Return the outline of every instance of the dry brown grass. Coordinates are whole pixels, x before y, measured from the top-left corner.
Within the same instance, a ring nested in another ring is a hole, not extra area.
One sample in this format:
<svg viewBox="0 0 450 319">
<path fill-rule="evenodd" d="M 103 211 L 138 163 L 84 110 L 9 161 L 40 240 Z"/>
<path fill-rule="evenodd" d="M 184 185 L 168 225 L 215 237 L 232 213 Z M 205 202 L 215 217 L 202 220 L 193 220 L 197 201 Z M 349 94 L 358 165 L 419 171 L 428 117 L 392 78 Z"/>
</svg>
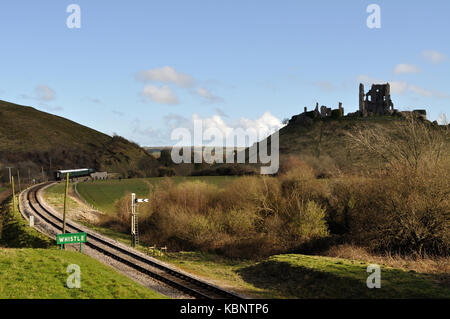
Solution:
<svg viewBox="0 0 450 319">
<path fill-rule="evenodd" d="M 410 256 L 401 256 L 397 254 L 392 254 L 388 253 L 384 254 L 376 254 L 370 253 L 367 249 L 353 245 L 347 244 L 337 245 L 332 247 L 322 254 L 326 256 L 365 261 L 370 263 L 383 264 L 391 267 L 400 268 L 407 270 L 412 270 L 420 273 L 441 274 L 450 274 L 450 257 L 435 257 L 427 256 L 423 257 L 408 255 Z"/>
</svg>

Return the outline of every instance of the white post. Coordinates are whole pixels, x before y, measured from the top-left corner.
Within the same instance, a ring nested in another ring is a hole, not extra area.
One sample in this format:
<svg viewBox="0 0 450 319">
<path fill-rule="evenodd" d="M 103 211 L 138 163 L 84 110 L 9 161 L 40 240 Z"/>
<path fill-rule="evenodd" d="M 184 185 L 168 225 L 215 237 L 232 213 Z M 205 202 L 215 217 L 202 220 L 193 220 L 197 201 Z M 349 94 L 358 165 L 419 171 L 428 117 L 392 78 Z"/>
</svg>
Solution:
<svg viewBox="0 0 450 319">
<path fill-rule="evenodd" d="M 35 216 L 31 215 L 29 217 L 29 225 L 30 227 L 34 227 L 34 217 Z"/>
<path fill-rule="evenodd" d="M 135 208 L 136 202 L 135 204 L 136 199 L 136 195 L 137 194 L 133 193 L 131 195 L 131 243 L 132 247 L 134 247 L 136 231 L 135 233 Z"/>
</svg>

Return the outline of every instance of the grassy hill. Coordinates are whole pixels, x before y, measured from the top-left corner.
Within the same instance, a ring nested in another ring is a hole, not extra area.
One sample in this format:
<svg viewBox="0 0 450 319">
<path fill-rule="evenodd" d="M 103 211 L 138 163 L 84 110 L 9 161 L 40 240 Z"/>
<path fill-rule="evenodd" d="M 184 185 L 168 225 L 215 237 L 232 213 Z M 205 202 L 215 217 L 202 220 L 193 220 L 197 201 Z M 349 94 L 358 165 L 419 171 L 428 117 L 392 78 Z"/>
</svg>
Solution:
<svg viewBox="0 0 450 319">
<path fill-rule="evenodd" d="M 31 107 L 23 106 L 3 101 L 0 101 L 0 166 L 18 166 L 23 169 L 23 177 L 29 167 L 33 176 L 41 176 L 40 171 L 43 165 L 45 172 L 59 168 L 66 168 L 93 167 L 99 170 L 105 170 L 130 176 L 138 176 L 149 175 L 154 166 L 155 160 L 144 150 L 137 145 L 119 136 L 112 137 L 64 118 L 37 110 Z"/>
<path fill-rule="evenodd" d="M 293 123 L 282 128 L 279 133 L 280 153 L 280 162 L 289 156 L 294 155 L 301 158 L 320 172 L 331 173 L 335 170 L 341 170 L 345 172 L 362 172 L 379 166 L 380 162 L 365 151 L 360 148 L 356 147 L 355 142 L 348 137 L 348 133 L 353 134 L 358 131 L 362 131 L 371 130 L 384 132 L 395 138 L 400 135 L 400 126 L 405 119 L 400 117 L 390 116 L 379 116 L 366 118 L 352 117 L 344 117 L 336 119 L 329 118 L 315 121 L 308 125 Z M 432 130 L 447 130 L 446 126 L 439 126 L 429 123 Z M 447 144 L 450 145 L 450 141 L 447 138 Z"/>
</svg>

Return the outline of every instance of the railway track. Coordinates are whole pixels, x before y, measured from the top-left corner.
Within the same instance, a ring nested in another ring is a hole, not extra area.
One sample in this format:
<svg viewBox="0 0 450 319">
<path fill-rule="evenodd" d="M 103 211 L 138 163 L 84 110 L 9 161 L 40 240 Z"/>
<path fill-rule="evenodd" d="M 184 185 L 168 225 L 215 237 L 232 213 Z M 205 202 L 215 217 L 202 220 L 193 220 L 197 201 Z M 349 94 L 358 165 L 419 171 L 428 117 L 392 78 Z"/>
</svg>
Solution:
<svg viewBox="0 0 450 319">
<path fill-rule="evenodd" d="M 113 241 L 85 227 L 76 224 L 70 221 L 66 221 L 66 233 L 73 233 L 86 232 L 88 241 L 85 245 L 92 249 L 142 273 L 175 289 L 195 298 L 202 299 L 240 299 L 241 297 L 231 292 L 225 290 L 166 265 L 156 259 L 149 257 L 122 244 Z M 62 218 L 58 216 L 42 204 L 37 191 L 52 183 L 45 183 L 34 186 L 24 191 L 21 196 L 26 202 L 22 204 L 23 213 L 27 216 L 34 215 L 36 222 L 44 232 L 53 237 L 62 232 Z"/>
</svg>

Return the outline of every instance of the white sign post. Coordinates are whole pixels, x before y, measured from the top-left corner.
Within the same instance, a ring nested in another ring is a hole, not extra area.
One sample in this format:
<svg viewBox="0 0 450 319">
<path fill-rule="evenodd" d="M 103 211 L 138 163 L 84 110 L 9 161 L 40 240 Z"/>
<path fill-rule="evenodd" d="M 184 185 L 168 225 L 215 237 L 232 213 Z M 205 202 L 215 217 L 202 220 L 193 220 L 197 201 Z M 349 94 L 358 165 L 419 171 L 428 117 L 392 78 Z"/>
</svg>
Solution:
<svg viewBox="0 0 450 319">
<path fill-rule="evenodd" d="M 29 225 L 30 227 L 34 227 L 34 216 L 32 215 L 30 215 L 29 220 Z"/>
<path fill-rule="evenodd" d="M 132 196 L 131 201 L 131 246 L 135 248 L 136 238 L 135 219 L 136 217 L 135 211 L 136 203 L 136 195 L 137 194 L 133 193 L 130 195 Z"/>
<path fill-rule="evenodd" d="M 131 197 L 131 246 L 134 247 L 138 244 L 138 218 L 136 208 L 138 203 L 148 203 L 150 199 L 136 199 L 136 194 L 132 192 Z"/>
</svg>

